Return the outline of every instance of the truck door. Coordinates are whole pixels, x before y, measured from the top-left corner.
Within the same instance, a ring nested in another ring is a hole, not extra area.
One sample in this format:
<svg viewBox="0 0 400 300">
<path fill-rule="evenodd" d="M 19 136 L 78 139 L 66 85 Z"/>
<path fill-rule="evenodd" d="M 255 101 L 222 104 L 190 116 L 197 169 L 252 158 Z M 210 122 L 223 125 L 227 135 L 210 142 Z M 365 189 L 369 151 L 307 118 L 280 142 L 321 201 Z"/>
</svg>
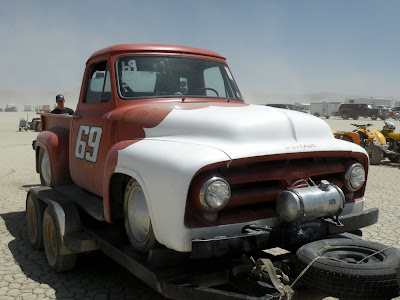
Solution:
<svg viewBox="0 0 400 300">
<path fill-rule="evenodd" d="M 87 73 L 86 85 L 84 93 L 73 118 L 70 137 L 70 168 L 72 180 L 79 186 L 97 195 L 102 196 L 103 186 L 103 180 L 105 159 L 109 149 L 109 138 L 107 130 L 109 126 L 108 115 L 113 108 L 110 100 L 111 96 L 111 88 L 109 71 L 107 61 L 103 61 L 92 64 Z"/>
</svg>

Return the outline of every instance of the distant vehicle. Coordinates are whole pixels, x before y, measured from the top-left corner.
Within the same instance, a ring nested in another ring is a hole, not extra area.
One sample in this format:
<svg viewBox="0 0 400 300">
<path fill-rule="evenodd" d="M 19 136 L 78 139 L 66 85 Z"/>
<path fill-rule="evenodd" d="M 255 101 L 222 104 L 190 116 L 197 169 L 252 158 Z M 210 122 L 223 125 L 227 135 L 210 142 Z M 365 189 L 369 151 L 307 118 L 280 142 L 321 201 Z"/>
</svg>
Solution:
<svg viewBox="0 0 400 300">
<path fill-rule="evenodd" d="M 332 116 L 337 116 L 338 114 L 339 108 L 341 104 L 340 102 L 325 102 L 321 103 L 311 103 L 310 106 L 310 114 L 311 114 L 317 117 L 324 117 L 327 119 Z"/>
<path fill-rule="evenodd" d="M 18 111 L 18 110 L 15 104 L 7 104 L 5 110 L 5 112 L 14 112 Z"/>
<path fill-rule="evenodd" d="M 356 120 L 360 117 L 371 117 L 372 120 L 377 120 L 379 116 L 382 120 L 384 120 L 388 118 L 388 110 L 379 108 L 375 105 L 371 104 L 342 104 L 339 108 L 338 115 L 344 119 L 348 120 L 346 119 L 352 118 Z"/>
<path fill-rule="evenodd" d="M 303 110 L 300 109 L 299 106 L 292 104 L 266 104 L 266 106 L 269 106 L 277 108 L 286 109 L 291 110 L 298 111 L 306 113 L 308 113 L 307 111 Z"/>
<path fill-rule="evenodd" d="M 389 109 L 388 114 L 388 116 L 393 118 L 397 119 L 397 117 L 400 113 L 400 106 L 396 106 L 398 107 L 393 107 Z M 396 114 L 396 118 L 394 117 Z"/>
<path fill-rule="evenodd" d="M 0 112 L 3 112 L 3 110 L 4 109 L 0 108 Z"/>
</svg>

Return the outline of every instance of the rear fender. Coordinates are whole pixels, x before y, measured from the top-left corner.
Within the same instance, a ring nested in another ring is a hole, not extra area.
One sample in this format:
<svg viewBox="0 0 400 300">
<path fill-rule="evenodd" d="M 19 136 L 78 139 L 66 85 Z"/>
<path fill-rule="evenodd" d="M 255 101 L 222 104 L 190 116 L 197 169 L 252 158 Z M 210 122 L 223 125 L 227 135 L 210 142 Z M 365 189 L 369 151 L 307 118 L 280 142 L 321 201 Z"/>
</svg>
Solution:
<svg viewBox="0 0 400 300">
<path fill-rule="evenodd" d="M 36 170 L 39 174 L 40 168 L 40 150 L 45 149 L 48 153 L 50 161 L 51 172 L 52 176 L 52 183 L 53 187 L 55 187 L 66 184 L 72 183 L 69 166 L 69 129 L 56 127 L 42 132 L 38 135 L 36 141 L 35 149 L 36 155 Z"/>
<path fill-rule="evenodd" d="M 380 131 L 376 130 L 371 130 L 371 132 L 374 136 L 379 142 L 382 145 L 386 145 L 386 139 L 385 137 Z"/>
</svg>

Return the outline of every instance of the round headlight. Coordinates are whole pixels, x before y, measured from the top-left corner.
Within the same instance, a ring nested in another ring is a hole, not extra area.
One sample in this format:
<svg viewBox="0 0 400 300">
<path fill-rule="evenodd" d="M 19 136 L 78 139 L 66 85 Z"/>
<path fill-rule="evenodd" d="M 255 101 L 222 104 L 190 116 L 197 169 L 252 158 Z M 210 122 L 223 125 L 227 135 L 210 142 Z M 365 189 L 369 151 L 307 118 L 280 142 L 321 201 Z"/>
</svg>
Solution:
<svg viewBox="0 0 400 300">
<path fill-rule="evenodd" d="M 345 184 L 348 190 L 352 191 L 356 191 L 360 189 L 363 185 L 365 181 L 365 171 L 362 165 L 358 163 L 357 163 L 350 166 L 345 175 Z"/>
<path fill-rule="evenodd" d="M 230 186 L 226 180 L 222 178 L 218 177 L 213 177 L 205 182 L 201 188 L 200 193 L 200 201 L 203 207 L 209 210 L 215 211 L 222 209 L 226 205 L 230 198 L 231 194 Z"/>
</svg>

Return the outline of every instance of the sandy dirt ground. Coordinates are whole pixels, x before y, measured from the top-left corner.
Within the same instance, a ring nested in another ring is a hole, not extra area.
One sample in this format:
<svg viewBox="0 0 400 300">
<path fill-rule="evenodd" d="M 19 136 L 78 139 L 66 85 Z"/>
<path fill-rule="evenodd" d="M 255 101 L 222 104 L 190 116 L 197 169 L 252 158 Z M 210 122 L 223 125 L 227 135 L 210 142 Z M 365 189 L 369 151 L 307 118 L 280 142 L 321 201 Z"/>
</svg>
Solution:
<svg viewBox="0 0 400 300">
<path fill-rule="evenodd" d="M 35 159 L 31 144 L 38 134 L 32 131 L 18 131 L 19 118 L 26 117 L 27 113 L 10 113 L 0 112 L 0 188 L 2 192 L 0 196 L 0 299 L 151 299 L 162 297 L 115 263 L 100 253 L 93 253 L 79 258 L 77 270 L 64 274 L 56 274 L 49 269 L 43 251 L 33 250 L 26 239 L 25 209 L 25 202 L 26 192 L 30 187 L 39 185 L 40 181 L 35 171 Z M 375 241 L 400 249 L 400 233 L 398 229 L 400 214 L 399 204 L 400 180 L 399 164 L 394 164 L 386 160 L 380 166 L 370 166 L 366 197 L 366 208 L 378 207 L 380 211 L 380 218 L 377 224 L 363 230 L 364 239 Z M 373 123 L 372 129 L 382 129 L 383 121 L 371 121 L 370 119 L 346 120 L 332 119 L 327 120 L 332 130 L 353 130 L 351 123 Z M 28 120 L 36 115 L 29 112 Z M 399 130 L 400 122 L 394 122 Z"/>
</svg>

